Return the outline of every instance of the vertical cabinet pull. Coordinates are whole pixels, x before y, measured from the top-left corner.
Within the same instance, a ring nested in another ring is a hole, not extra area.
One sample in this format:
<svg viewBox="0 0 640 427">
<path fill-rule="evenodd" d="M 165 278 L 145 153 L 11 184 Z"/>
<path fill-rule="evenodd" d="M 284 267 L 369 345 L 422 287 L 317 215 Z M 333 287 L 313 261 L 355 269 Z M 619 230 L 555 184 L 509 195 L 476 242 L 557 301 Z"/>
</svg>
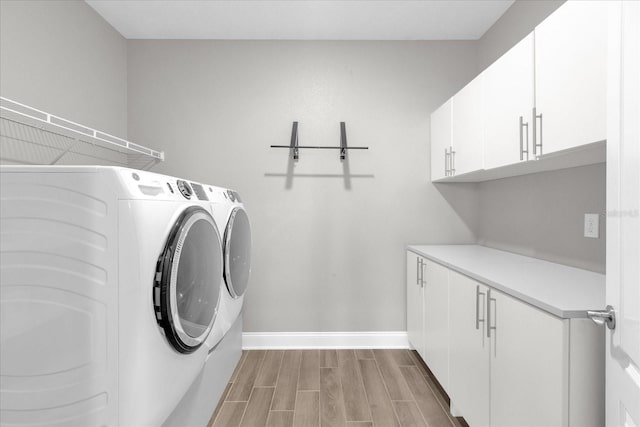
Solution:
<svg viewBox="0 0 640 427">
<path fill-rule="evenodd" d="M 481 292 L 480 291 L 480 287 L 478 284 L 476 287 L 476 330 L 480 330 L 480 323 L 484 323 L 485 322 L 484 313 L 483 314 L 483 318 L 480 318 L 480 296 L 484 297 L 483 298 L 483 303 L 482 305 L 484 309 L 484 303 L 485 293 Z"/>
<path fill-rule="evenodd" d="M 417 280 L 416 281 L 416 285 L 421 285 L 421 271 L 422 271 L 421 267 L 422 259 L 418 256 L 416 260 L 416 276 Z"/>
<path fill-rule="evenodd" d="M 445 148 L 445 176 L 449 176 L 449 157 L 448 148 Z"/>
<path fill-rule="evenodd" d="M 453 151 L 452 147 L 447 147 L 449 148 L 445 148 L 445 176 L 451 176 L 455 174 L 455 151 Z"/>
<path fill-rule="evenodd" d="M 537 114 L 536 107 L 533 107 L 532 121 L 533 121 L 532 133 L 533 145 L 533 153 L 535 157 L 542 155 L 543 148 L 542 127 L 542 114 Z M 537 126 L 538 118 L 540 123 L 540 131 L 538 136 L 537 130 Z M 539 152 L 537 151 L 539 147 Z"/>
<path fill-rule="evenodd" d="M 456 170 L 455 167 L 455 156 L 456 152 L 451 149 L 453 148 L 450 148 L 450 175 L 455 175 Z"/>
<path fill-rule="evenodd" d="M 427 264 L 423 259 L 422 262 L 422 269 L 421 273 L 422 283 L 422 287 L 424 287 L 427 283 L 425 279 L 425 273 L 424 275 L 427 265 Z"/>
<path fill-rule="evenodd" d="M 487 331 L 487 338 L 491 338 L 491 331 L 496 329 L 497 322 L 496 321 L 496 312 L 497 307 L 495 303 L 496 303 L 496 299 L 491 297 L 491 288 L 487 292 L 487 325 L 486 323 Z M 491 304 L 492 300 L 494 303 L 494 307 L 493 324 L 492 326 Z"/>
<path fill-rule="evenodd" d="M 528 122 L 523 122 L 523 116 L 519 116 L 519 121 L 520 146 L 520 161 L 525 160 L 524 156 L 526 153 L 526 160 L 530 159 L 529 158 L 529 154 L 528 150 L 529 144 L 529 137 Z M 524 141 L 526 137 L 526 142 Z"/>
</svg>

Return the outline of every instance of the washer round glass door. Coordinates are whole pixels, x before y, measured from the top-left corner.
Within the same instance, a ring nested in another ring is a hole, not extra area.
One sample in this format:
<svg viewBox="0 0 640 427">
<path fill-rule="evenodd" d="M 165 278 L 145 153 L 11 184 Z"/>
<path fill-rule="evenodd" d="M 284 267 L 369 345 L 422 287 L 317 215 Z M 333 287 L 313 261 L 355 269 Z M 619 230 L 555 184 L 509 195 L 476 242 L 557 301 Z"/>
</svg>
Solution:
<svg viewBox="0 0 640 427">
<path fill-rule="evenodd" d="M 157 319 L 169 341 L 178 352 L 185 353 L 192 353 L 206 340 L 216 318 L 219 304 L 223 266 L 221 240 L 215 221 L 207 211 L 199 207 L 189 207 L 180 216 L 173 227 L 162 254 L 158 259 L 154 292 L 154 302 Z"/>
<path fill-rule="evenodd" d="M 251 231 L 248 217 L 244 209 L 236 206 L 232 211 L 225 230 L 224 257 L 224 276 L 228 291 L 232 297 L 237 298 L 243 295 L 247 287 L 250 273 L 251 259 Z"/>
</svg>

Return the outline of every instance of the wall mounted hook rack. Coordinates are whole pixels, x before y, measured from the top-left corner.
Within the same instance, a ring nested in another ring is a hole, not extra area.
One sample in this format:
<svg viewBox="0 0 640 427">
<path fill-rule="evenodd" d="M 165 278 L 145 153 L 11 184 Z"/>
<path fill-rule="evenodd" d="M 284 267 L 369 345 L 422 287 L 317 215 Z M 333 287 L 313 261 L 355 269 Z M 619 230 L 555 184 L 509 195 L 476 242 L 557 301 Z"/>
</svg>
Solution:
<svg viewBox="0 0 640 427">
<path fill-rule="evenodd" d="M 344 160 L 346 157 L 347 150 L 356 149 L 365 150 L 370 147 L 363 147 L 347 146 L 346 128 L 346 122 L 340 122 L 340 132 L 341 134 L 339 146 L 302 146 L 298 144 L 298 122 L 294 121 L 292 125 L 292 131 L 290 145 L 271 145 L 270 148 L 288 148 L 294 161 L 299 159 L 299 149 L 336 149 L 340 150 L 340 159 Z"/>
</svg>

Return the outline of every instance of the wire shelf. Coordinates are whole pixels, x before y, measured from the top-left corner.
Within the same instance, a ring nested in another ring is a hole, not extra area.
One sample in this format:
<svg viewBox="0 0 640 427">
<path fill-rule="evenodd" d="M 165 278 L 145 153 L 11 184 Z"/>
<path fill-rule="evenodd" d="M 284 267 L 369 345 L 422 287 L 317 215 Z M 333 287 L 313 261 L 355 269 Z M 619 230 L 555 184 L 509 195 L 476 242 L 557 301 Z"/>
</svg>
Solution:
<svg viewBox="0 0 640 427">
<path fill-rule="evenodd" d="M 79 165 L 89 164 L 94 165 L 116 165 L 145 170 L 164 160 L 164 153 L 154 150 L 45 112 L 0 96 L 0 164 L 39 164 L 52 165 L 56 164 Z"/>
</svg>

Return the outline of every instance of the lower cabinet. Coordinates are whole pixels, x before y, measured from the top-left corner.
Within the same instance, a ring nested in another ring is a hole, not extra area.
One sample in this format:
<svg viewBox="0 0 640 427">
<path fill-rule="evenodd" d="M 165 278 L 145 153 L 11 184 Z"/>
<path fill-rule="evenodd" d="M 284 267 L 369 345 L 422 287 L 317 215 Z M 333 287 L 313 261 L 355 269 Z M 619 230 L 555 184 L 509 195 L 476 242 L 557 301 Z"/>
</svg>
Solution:
<svg viewBox="0 0 640 427">
<path fill-rule="evenodd" d="M 490 342 L 490 395 L 491 399 L 490 426 L 512 427 L 516 425 L 543 426 L 568 426 L 569 370 L 568 358 L 569 354 L 569 320 L 558 318 L 495 290 L 488 290 L 487 298 L 488 302 L 486 327 Z"/>
<path fill-rule="evenodd" d="M 424 323 L 423 327 L 424 335 L 424 352 L 422 356 L 424 360 L 438 380 L 445 391 L 449 392 L 449 302 L 449 270 L 441 265 L 425 259 L 424 264 Z"/>
<path fill-rule="evenodd" d="M 424 312 L 423 283 L 423 264 L 424 258 L 410 251 L 407 251 L 407 328 L 408 338 L 411 346 L 423 357 L 424 351 L 424 334 L 423 330 L 424 320 L 423 316 Z"/>
<path fill-rule="evenodd" d="M 459 414 L 463 416 L 470 426 L 490 426 L 490 341 L 486 333 L 486 315 L 487 287 L 455 272 L 450 272 L 450 329 L 451 333 L 450 346 L 450 396 L 455 396 L 455 401 L 451 401 Z"/>
<path fill-rule="evenodd" d="M 407 319 L 413 330 L 409 332 L 409 339 L 450 397 L 457 416 L 463 416 L 471 427 L 560 426 L 583 427 L 604 425 L 604 401 L 601 388 L 604 384 L 603 330 L 587 319 L 562 319 L 408 251 L 408 264 L 416 277 L 414 283 L 408 282 L 408 304 L 414 305 L 413 320 Z M 424 322 L 421 329 L 418 317 Z M 421 314 L 415 314 L 419 305 Z"/>
<path fill-rule="evenodd" d="M 407 328 L 409 341 L 411 345 L 425 361 L 444 389 L 448 392 L 449 362 L 449 296 L 448 269 L 410 251 L 407 251 Z"/>
<path fill-rule="evenodd" d="M 512 427 L 516 425 L 547 426 L 567 426 L 567 368 L 568 320 L 563 320 L 550 315 L 455 272 L 450 272 L 451 334 L 451 355 L 450 396 L 457 410 L 471 426 L 499 426 Z"/>
</svg>

